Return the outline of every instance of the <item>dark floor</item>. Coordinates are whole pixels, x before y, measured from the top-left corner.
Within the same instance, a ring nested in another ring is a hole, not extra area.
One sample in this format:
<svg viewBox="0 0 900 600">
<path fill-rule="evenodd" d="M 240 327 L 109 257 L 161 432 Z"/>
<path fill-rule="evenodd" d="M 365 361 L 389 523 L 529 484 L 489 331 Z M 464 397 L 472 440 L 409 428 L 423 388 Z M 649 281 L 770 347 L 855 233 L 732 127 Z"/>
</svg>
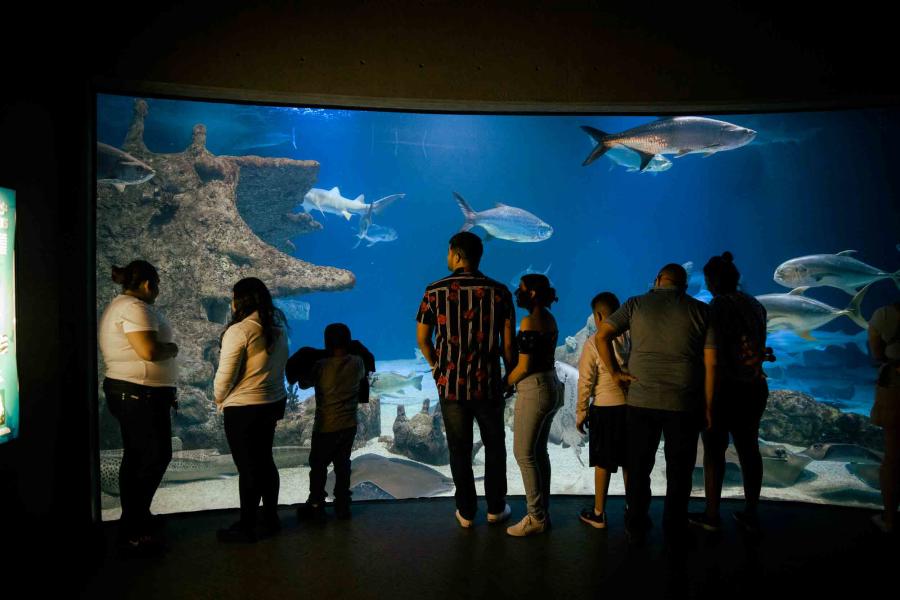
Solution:
<svg viewBox="0 0 900 600">
<path fill-rule="evenodd" d="M 724 504 L 725 530 L 720 536 L 697 533 L 688 548 L 666 546 L 659 527 L 655 526 L 643 547 L 629 547 L 622 526 L 623 498 L 613 498 L 609 509 L 611 529 L 604 533 L 582 524 L 575 516 L 586 503 L 585 497 L 554 497 L 552 531 L 532 538 L 510 538 L 501 526 L 487 526 L 482 513 L 471 531 L 457 527 L 452 498 L 383 503 L 355 503 L 352 522 L 329 519 L 325 524 L 298 524 L 292 509 L 281 510 L 285 530 L 277 537 L 249 545 L 224 545 L 217 542 L 213 532 L 235 520 L 235 510 L 170 516 L 167 528 L 170 550 L 163 559 L 118 559 L 112 549 L 115 523 L 104 525 L 107 553 L 81 590 L 84 598 L 366 598 L 589 598 L 604 597 L 629 599 L 671 597 L 748 598 L 844 598 L 855 596 L 885 597 L 880 587 L 885 573 L 900 573 L 897 539 L 877 534 L 869 521 L 872 511 L 796 504 L 766 503 L 760 511 L 766 534 L 757 542 L 748 541 L 736 528 L 730 514 L 742 504 L 730 501 Z M 514 521 L 524 513 L 523 498 L 511 499 Z M 650 516 L 659 524 L 662 500 L 655 498 Z"/>
</svg>

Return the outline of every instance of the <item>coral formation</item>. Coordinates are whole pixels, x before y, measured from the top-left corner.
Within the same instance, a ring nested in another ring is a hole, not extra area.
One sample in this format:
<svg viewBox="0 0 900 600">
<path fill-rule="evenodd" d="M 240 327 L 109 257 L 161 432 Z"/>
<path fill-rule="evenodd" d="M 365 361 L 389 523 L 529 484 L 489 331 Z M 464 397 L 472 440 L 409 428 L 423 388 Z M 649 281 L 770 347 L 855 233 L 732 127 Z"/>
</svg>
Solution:
<svg viewBox="0 0 900 600">
<path fill-rule="evenodd" d="M 215 156 L 206 149 L 206 127 L 196 124 L 190 146 L 181 153 L 159 154 L 149 151 L 143 139 L 147 102 L 136 100 L 133 122 L 121 149 L 153 168 L 155 176 L 144 184 L 129 186 L 122 192 L 109 185 L 97 185 L 97 316 L 120 290 L 109 278 L 112 265 L 123 265 L 139 257 L 157 266 L 161 276 L 161 292 L 156 304 L 171 320 L 179 350 L 180 379 L 178 383 L 180 408 L 175 419 L 176 434 L 190 447 L 220 447 L 221 429 L 217 432 L 211 386 L 218 355 L 219 337 L 228 318 L 232 285 L 243 277 L 253 276 L 262 279 L 277 298 L 317 291 L 349 290 L 356 280 L 348 270 L 306 263 L 280 251 L 290 237 L 321 227 L 307 215 L 292 215 L 290 211 L 317 180 L 318 162 L 287 159 Z M 115 427 L 103 424 L 103 447 L 116 446 Z"/>
</svg>

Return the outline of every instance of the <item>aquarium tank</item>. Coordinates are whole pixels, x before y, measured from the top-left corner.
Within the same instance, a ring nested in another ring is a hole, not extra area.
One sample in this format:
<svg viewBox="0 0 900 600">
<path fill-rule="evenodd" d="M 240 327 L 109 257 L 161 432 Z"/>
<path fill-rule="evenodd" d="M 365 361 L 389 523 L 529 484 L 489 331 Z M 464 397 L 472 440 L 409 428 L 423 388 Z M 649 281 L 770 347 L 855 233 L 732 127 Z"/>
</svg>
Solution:
<svg viewBox="0 0 900 600">
<path fill-rule="evenodd" d="M 883 447 L 882 431 L 869 423 L 876 373 L 867 350 L 866 321 L 874 310 L 900 296 L 900 186 L 899 111 L 882 109 L 773 114 L 567 115 L 440 114 L 218 103 L 97 95 L 97 317 L 120 290 L 109 278 L 111 267 L 139 258 L 158 266 L 162 289 L 156 303 L 172 323 L 180 353 L 179 408 L 173 417 L 173 458 L 152 509 L 164 513 L 238 506 L 238 479 L 211 390 L 221 334 L 230 316 L 231 286 L 243 277 L 256 276 L 265 281 L 288 320 L 291 352 L 305 346 L 322 347 L 324 326 L 342 321 L 377 357 L 369 404 L 360 404 L 351 483 L 355 500 L 453 496 L 453 487 L 436 386 L 416 344 L 416 312 L 427 284 L 446 275 L 448 238 L 466 226 L 486 240 L 481 271 L 513 289 L 525 273 L 546 273 L 560 298 L 552 308 L 560 328 L 555 368 L 565 387 L 565 404 L 555 417 L 550 437 L 553 494 L 594 494 L 585 436 L 575 430 L 576 368 L 582 345 L 594 331 L 588 302 L 599 291 L 612 291 L 622 300 L 647 291 L 662 264 L 683 263 L 690 275 L 688 294 L 710 301 L 701 269 L 710 257 L 730 250 L 742 274 L 741 289 L 760 298 L 769 310 L 768 341 L 778 359 L 765 367 L 771 392 L 759 434 L 764 463 L 763 498 L 872 507 L 880 504 L 878 469 Z M 281 473 L 281 504 L 303 502 L 308 492 L 308 458 L 314 406 L 313 391 L 290 386 L 287 413 L 276 429 L 274 456 Z M 122 445 L 117 422 L 109 413 L 100 390 L 101 494 L 104 518 L 118 517 L 118 474 Z M 513 395 L 507 405 L 508 493 L 525 493 L 512 451 Z M 740 465 L 732 448 L 728 452 L 724 497 L 742 496 Z M 651 480 L 655 495 L 666 490 L 662 447 Z M 484 456 L 475 430 L 474 475 L 483 475 Z M 702 453 L 698 453 L 694 496 L 703 495 Z M 675 150 L 664 142 L 677 129 L 685 142 Z M 512 212 L 538 224 L 530 228 L 512 222 Z M 621 475 L 615 475 L 610 492 L 624 493 Z"/>
<path fill-rule="evenodd" d="M 16 352 L 15 251 L 16 207 L 16 195 L 14 190 L 0 187 L 0 445 L 18 437 L 20 428 L 19 419 L 19 387 Z"/>
</svg>

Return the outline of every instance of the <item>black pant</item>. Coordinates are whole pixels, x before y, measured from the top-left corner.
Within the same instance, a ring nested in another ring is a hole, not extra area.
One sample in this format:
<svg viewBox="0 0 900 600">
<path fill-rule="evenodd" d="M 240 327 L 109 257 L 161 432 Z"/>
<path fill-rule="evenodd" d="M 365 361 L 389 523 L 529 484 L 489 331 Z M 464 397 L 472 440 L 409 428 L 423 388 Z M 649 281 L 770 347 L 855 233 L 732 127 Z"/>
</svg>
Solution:
<svg viewBox="0 0 900 600">
<path fill-rule="evenodd" d="M 441 408 L 448 446 L 451 470 L 456 490 L 455 494 L 456 504 L 461 516 L 467 519 L 473 519 L 477 511 L 477 497 L 472 466 L 473 440 L 473 425 L 477 420 L 485 452 L 485 488 L 488 512 L 496 514 L 503 511 L 506 503 L 506 457 L 504 413 L 505 405 L 504 401 L 449 401 L 441 399 Z"/>
<path fill-rule="evenodd" d="M 707 494 L 711 493 L 715 494 L 716 499 L 720 498 L 725 466 L 725 456 L 731 434 L 740 462 L 746 502 L 749 509 L 755 510 L 760 495 L 763 473 L 762 460 L 758 443 L 760 421 L 766 407 L 768 395 L 768 386 L 764 378 L 754 382 L 743 382 L 723 381 L 719 387 L 713 407 L 713 428 L 702 433 L 704 448 L 704 467 L 714 469 L 718 472 L 717 490 L 707 490 Z"/>
<path fill-rule="evenodd" d="M 310 474 L 310 491 L 307 503 L 321 505 L 325 500 L 327 494 L 325 489 L 328 465 L 334 463 L 335 483 L 333 494 L 336 503 L 350 503 L 350 487 L 351 463 L 350 457 L 357 430 L 356 426 L 333 432 L 313 432 L 309 460 L 311 469 Z"/>
<path fill-rule="evenodd" d="M 241 525 L 246 528 L 252 528 L 256 522 L 256 511 L 262 499 L 265 518 L 274 518 L 277 513 L 278 497 L 280 486 L 279 474 L 273 458 L 272 449 L 276 422 L 283 417 L 285 404 L 283 400 L 279 402 L 257 405 L 225 407 L 224 412 L 224 425 L 226 435 L 239 476 L 239 485 Z"/>
<path fill-rule="evenodd" d="M 667 484 L 663 523 L 665 529 L 678 530 L 686 526 L 688 506 L 692 487 L 692 475 L 696 460 L 697 446 L 701 423 L 701 413 L 697 411 L 673 411 L 650 409 L 628 406 L 626 415 L 627 427 L 627 462 L 628 476 L 626 487 L 627 507 L 626 526 L 635 529 L 641 529 L 646 523 L 651 498 L 650 475 L 654 465 L 656 453 L 662 433 L 665 437 L 666 478 Z"/>
<path fill-rule="evenodd" d="M 121 523 L 121 534 L 128 538 L 144 535 L 150 533 L 150 506 L 172 456 L 170 411 L 175 401 L 176 388 L 155 388 L 107 378 L 102 382 L 108 408 L 119 422 L 123 441 L 123 455 L 119 472 L 119 490 L 122 509 Z"/>
</svg>

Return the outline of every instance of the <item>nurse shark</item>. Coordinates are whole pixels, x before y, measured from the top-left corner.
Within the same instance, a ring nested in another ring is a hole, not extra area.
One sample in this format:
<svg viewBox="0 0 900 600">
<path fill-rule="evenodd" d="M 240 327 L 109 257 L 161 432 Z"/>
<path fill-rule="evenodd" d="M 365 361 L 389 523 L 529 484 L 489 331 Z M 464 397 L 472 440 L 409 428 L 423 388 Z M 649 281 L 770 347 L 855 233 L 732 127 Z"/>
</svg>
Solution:
<svg viewBox="0 0 900 600">
<path fill-rule="evenodd" d="M 406 194 L 393 194 L 377 200 L 370 205 L 364 202 L 365 196 L 361 194 L 352 200 L 342 196 L 338 187 L 334 187 L 330 190 L 312 188 L 305 195 L 301 207 L 308 213 L 316 210 L 323 214 L 328 213 L 342 216 L 349 221 L 354 214 L 365 215 L 371 208 L 374 214 L 378 214 L 396 200 L 403 198 Z"/>
</svg>

